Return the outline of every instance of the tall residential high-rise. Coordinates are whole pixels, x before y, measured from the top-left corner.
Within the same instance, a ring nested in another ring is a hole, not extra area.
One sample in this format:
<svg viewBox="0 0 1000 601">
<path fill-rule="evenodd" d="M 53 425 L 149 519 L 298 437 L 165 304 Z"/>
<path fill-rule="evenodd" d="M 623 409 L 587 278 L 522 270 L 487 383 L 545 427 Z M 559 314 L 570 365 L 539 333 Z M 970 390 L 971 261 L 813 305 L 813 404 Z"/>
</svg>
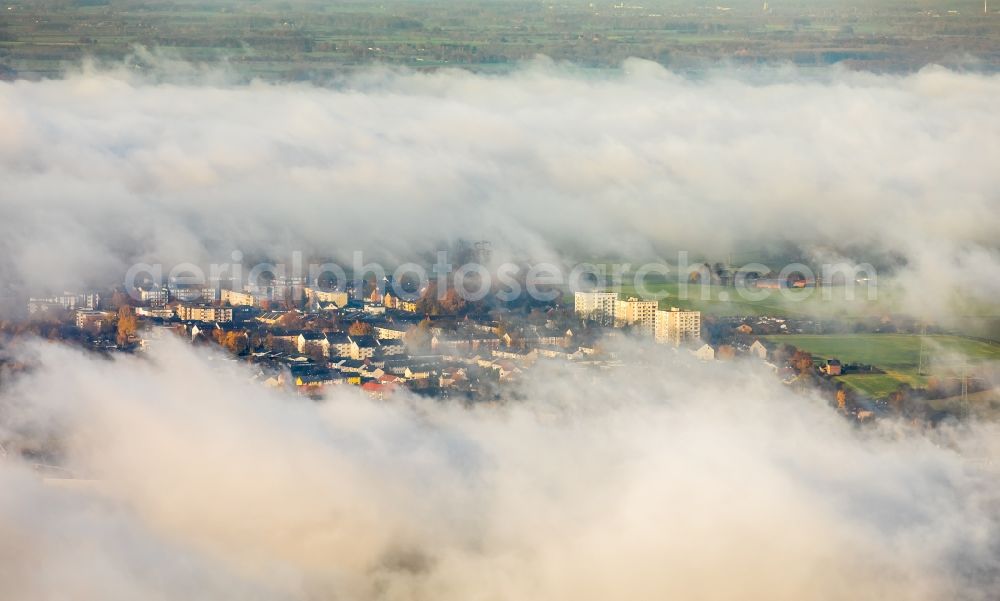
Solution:
<svg viewBox="0 0 1000 601">
<path fill-rule="evenodd" d="M 632 326 L 641 334 L 652 337 L 654 333 L 655 320 L 658 304 L 656 300 L 641 300 L 631 297 L 626 300 L 618 300 L 615 304 L 615 325 L 619 327 Z"/>
<path fill-rule="evenodd" d="M 654 328 L 656 342 L 672 344 L 677 347 L 682 343 L 700 339 L 701 333 L 701 315 L 699 311 L 688 311 L 673 307 L 668 311 L 656 311 Z"/>
<path fill-rule="evenodd" d="M 619 294 L 612 292 L 593 291 L 595 292 L 575 292 L 575 313 L 585 319 L 589 319 L 606 326 L 614 325 L 616 304 Z"/>
</svg>

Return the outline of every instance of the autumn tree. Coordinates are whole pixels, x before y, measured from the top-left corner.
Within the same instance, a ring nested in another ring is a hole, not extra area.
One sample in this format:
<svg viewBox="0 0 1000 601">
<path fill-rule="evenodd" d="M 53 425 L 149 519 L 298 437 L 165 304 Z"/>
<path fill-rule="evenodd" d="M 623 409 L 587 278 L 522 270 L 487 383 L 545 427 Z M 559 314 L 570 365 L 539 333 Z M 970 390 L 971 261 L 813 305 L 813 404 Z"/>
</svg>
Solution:
<svg viewBox="0 0 1000 601">
<path fill-rule="evenodd" d="M 423 291 L 420 297 L 416 302 L 418 312 L 428 315 L 436 315 L 440 314 L 440 307 L 437 298 L 437 287 L 436 283 L 432 281 L 426 287 Z"/>
<path fill-rule="evenodd" d="M 137 319 L 133 308 L 126 305 L 119 308 L 118 312 L 116 341 L 119 347 L 124 347 L 132 340 L 136 333 L 137 329 Z"/>
<path fill-rule="evenodd" d="M 691 269 L 688 274 L 688 279 L 690 283 L 694 283 L 711 282 L 711 274 L 712 276 L 711 268 L 708 263 L 704 263 Z"/>
<path fill-rule="evenodd" d="M 416 326 L 408 330 L 404 336 L 404 342 L 410 350 L 414 350 L 421 351 L 427 349 L 431 344 L 430 321 L 425 318 Z"/>
<path fill-rule="evenodd" d="M 287 310 L 292 310 L 297 309 L 303 305 L 303 297 L 302 290 L 294 286 L 289 286 L 285 288 L 282 300 L 282 306 Z"/>
<path fill-rule="evenodd" d="M 230 331 L 223 334 L 220 342 L 221 346 L 231 353 L 238 355 L 246 352 L 248 345 L 247 336 L 240 332 Z"/>
<path fill-rule="evenodd" d="M 458 314 L 465 308 L 466 302 L 461 296 L 455 288 L 449 288 L 439 303 L 443 313 L 448 314 Z"/>
<path fill-rule="evenodd" d="M 896 390 L 889 394 L 886 399 L 889 409 L 896 414 L 903 414 L 909 406 L 912 389 L 908 383 L 901 383 Z"/>
<path fill-rule="evenodd" d="M 841 413 L 845 413 L 847 410 L 847 406 L 848 398 L 846 388 L 840 387 L 836 392 L 836 398 L 837 408 Z"/>
<path fill-rule="evenodd" d="M 256 351 L 264 348 L 267 341 L 267 336 L 258 331 L 253 331 L 253 330 L 248 333 L 248 351 Z"/>
<path fill-rule="evenodd" d="M 735 358 L 736 354 L 735 346 L 729 345 L 722 345 L 717 348 L 716 354 L 716 358 L 719 360 L 731 360 Z"/>
<path fill-rule="evenodd" d="M 340 320 L 336 314 L 330 314 L 328 315 L 322 315 L 314 316 L 311 322 L 311 329 L 327 332 L 340 330 Z"/>
<path fill-rule="evenodd" d="M 810 373 L 814 367 L 813 356 L 808 352 L 800 350 L 796 350 L 791 357 L 789 361 L 790 365 L 798 372 L 803 375 Z"/>
<path fill-rule="evenodd" d="M 324 350 L 322 346 L 315 344 L 309 344 L 305 350 L 305 355 L 317 362 L 323 362 L 328 358 L 328 354 Z"/>
<path fill-rule="evenodd" d="M 359 321 L 355 321 L 348 327 L 348 335 L 354 337 L 371 335 L 373 331 L 373 327 L 368 323 Z"/>
<path fill-rule="evenodd" d="M 302 312 L 293 309 L 280 317 L 278 323 L 282 328 L 289 329 L 303 329 L 305 322 L 305 316 Z"/>
</svg>

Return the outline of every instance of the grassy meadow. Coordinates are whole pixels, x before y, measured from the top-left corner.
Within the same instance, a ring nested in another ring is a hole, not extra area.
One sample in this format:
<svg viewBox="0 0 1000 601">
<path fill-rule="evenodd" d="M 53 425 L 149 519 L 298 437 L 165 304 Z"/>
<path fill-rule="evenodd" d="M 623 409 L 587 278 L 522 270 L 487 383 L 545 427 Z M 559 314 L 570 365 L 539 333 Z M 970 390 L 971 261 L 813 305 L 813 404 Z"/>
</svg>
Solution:
<svg viewBox="0 0 1000 601">
<path fill-rule="evenodd" d="M 874 365 L 887 373 L 881 374 L 849 374 L 837 378 L 846 385 L 875 398 L 884 397 L 904 382 L 916 387 L 926 385 L 928 376 L 954 374 L 962 369 L 966 360 L 970 365 L 985 361 L 1000 361 L 1000 344 L 947 335 L 869 334 L 850 335 L 778 335 L 764 337 L 769 341 L 778 344 L 789 344 L 811 353 L 818 359 L 838 358 L 845 363 L 858 363 Z M 919 370 L 922 345 L 924 371 Z"/>
</svg>

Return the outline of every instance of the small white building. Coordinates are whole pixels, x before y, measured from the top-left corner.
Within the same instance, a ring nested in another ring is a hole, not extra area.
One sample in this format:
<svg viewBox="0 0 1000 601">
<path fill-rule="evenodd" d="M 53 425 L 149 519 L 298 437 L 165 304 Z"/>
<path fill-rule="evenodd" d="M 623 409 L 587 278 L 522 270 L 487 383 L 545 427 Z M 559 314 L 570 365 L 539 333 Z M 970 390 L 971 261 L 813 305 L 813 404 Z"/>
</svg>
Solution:
<svg viewBox="0 0 1000 601">
<path fill-rule="evenodd" d="M 768 351 L 762 342 L 758 339 L 753 342 L 748 349 L 748 353 L 752 356 L 756 357 L 762 360 L 766 360 L 768 356 Z"/>
<path fill-rule="evenodd" d="M 699 359 L 705 361 L 714 361 L 715 357 L 715 349 L 707 343 L 691 350 L 692 354 Z"/>
</svg>

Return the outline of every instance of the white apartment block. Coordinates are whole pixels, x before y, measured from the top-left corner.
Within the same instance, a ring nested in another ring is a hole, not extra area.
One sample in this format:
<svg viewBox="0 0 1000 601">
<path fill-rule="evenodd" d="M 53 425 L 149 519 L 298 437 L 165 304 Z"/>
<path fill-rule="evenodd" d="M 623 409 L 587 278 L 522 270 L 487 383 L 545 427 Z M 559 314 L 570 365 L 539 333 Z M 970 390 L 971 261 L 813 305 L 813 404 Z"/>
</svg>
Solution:
<svg viewBox="0 0 1000 601">
<path fill-rule="evenodd" d="M 179 318 L 184 321 L 223 322 L 228 322 L 232 321 L 232 309 L 224 307 L 203 306 L 191 305 L 180 305 L 176 307 L 176 312 Z"/>
<path fill-rule="evenodd" d="M 60 308 L 68 310 L 84 309 L 91 310 L 96 310 L 100 301 L 100 296 L 96 293 L 86 293 L 78 294 L 70 292 L 66 292 L 62 295 L 42 298 L 29 297 L 29 313 L 33 314 L 51 308 Z"/>
<path fill-rule="evenodd" d="M 614 292 L 606 292 L 597 291 L 593 292 L 575 292 L 575 313 L 585 319 L 590 319 L 604 325 L 613 325 L 615 321 L 616 304 L 618 300 L 618 294 Z"/>
<path fill-rule="evenodd" d="M 77 328 L 84 329 L 90 326 L 99 329 L 105 323 L 113 319 L 114 314 L 109 312 L 101 311 L 90 309 L 77 309 L 75 319 Z"/>
<path fill-rule="evenodd" d="M 223 289 L 220 296 L 221 302 L 234 307 L 239 306 L 254 306 L 257 304 L 254 296 L 250 293 Z"/>
<path fill-rule="evenodd" d="M 136 315 L 145 317 L 165 319 L 169 319 L 175 315 L 175 313 L 173 309 L 165 307 L 136 307 L 135 310 Z"/>
<path fill-rule="evenodd" d="M 161 307 L 169 302 L 169 292 L 167 288 L 156 286 L 150 287 L 140 287 L 137 289 L 140 302 L 146 303 L 153 307 Z"/>
<path fill-rule="evenodd" d="M 673 307 L 668 311 L 656 311 L 654 331 L 656 341 L 660 343 L 666 343 L 678 346 L 682 343 L 699 340 L 701 335 L 701 315 L 699 311 L 687 311 Z"/>
<path fill-rule="evenodd" d="M 308 287 L 303 290 L 311 303 L 317 303 L 323 305 L 333 304 L 340 308 L 345 307 L 348 303 L 348 292 L 334 290 L 326 291 L 315 288 Z"/>
<path fill-rule="evenodd" d="M 377 324 L 374 328 L 374 332 L 377 338 L 381 340 L 403 340 L 406 334 L 407 329 L 412 326 L 394 325 L 387 325 L 381 326 Z"/>
<path fill-rule="evenodd" d="M 658 302 L 654 300 L 641 300 L 631 297 L 626 300 L 617 300 L 615 306 L 615 323 L 616 327 L 632 326 L 640 334 L 652 337 L 654 332 Z"/>
</svg>

